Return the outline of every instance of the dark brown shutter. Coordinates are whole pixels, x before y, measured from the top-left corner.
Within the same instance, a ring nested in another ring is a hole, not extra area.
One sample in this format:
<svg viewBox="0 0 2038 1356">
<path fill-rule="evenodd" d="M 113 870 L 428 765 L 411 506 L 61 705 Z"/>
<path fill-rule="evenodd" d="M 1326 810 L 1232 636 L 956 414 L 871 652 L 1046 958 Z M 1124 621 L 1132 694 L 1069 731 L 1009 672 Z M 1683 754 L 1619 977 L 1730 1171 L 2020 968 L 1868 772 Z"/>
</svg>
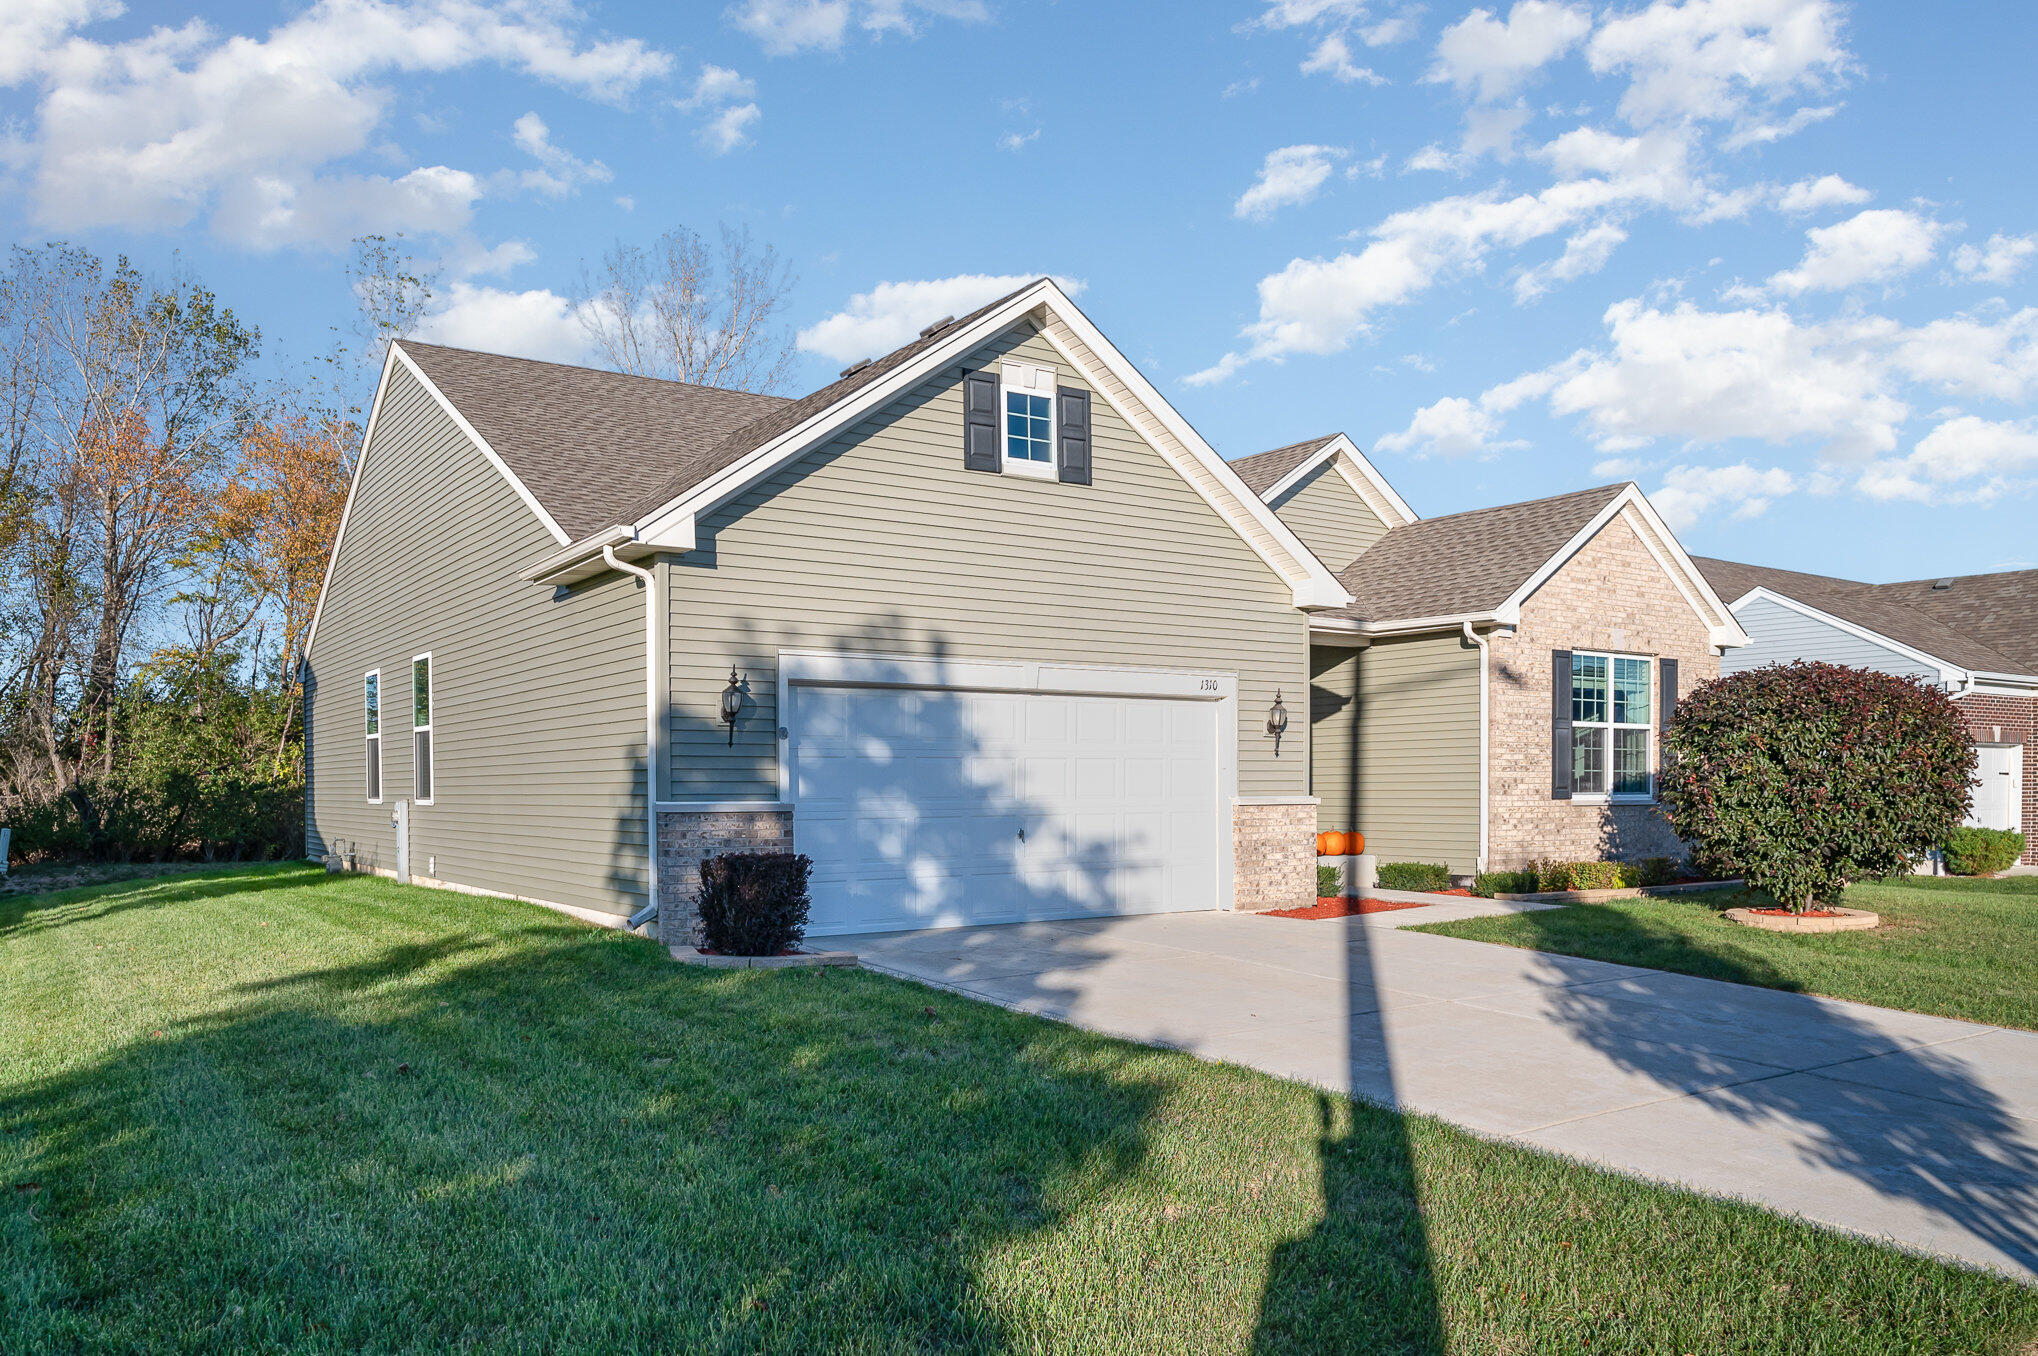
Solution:
<svg viewBox="0 0 2038 1356">
<path fill-rule="evenodd" d="M 1658 732 L 1667 730 L 1672 721 L 1678 697 L 1678 661 L 1673 658 L 1658 659 L 1659 685 Z"/>
<path fill-rule="evenodd" d="M 1553 651 L 1552 679 L 1552 799 L 1570 799 L 1573 795 L 1572 651 Z"/>
<path fill-rule="evenodd" d="M 963 384 L 965 421 L 964 436 L 964 465 L 966 470 L 1000 473 L 1001 469 L 1000 445 L 998 432 L 999 381 L 994 371 L 965 372 Z"/>
<path fill-rule="evenodd" d="M 1058 414 L 1057 463 L 1058 480 L 1066 483 L 1090 484 L 1092 480 L 1090 393 L 1084 390 L 1061 387 L 1057 391 Z"/>
</svg>

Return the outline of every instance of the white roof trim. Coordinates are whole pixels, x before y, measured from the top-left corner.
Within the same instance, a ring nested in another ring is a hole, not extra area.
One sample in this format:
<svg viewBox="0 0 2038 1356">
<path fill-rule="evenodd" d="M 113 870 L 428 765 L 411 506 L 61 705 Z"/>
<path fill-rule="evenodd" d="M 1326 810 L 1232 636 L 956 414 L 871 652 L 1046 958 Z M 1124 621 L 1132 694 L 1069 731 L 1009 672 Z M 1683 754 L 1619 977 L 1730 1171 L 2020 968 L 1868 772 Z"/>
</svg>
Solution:
<svg viewBox="0 0 2038 1356">
<path fill-rule="evenodd" d="M 1711 645 L 1738 648 L 1752 641 L 1694 564 L 1636 484 L 1630 483 L 1611 499 L 1597 514 L 1496 609 L 1496 618 L 1507 625 L 1519 622 L 1521 605 L 1625 509 L 1635 510 L 1671 555 L 1668 559 L 1645 532 L 1636 534 L 1708 628 Z M 1724 622 L 1716 625 L 1707 617 L 1707 603 Z"/>
<path fill-rule="evenodd" d="M 378 381 L 342 515 L 328 559 L 314 613 L 301 650 L 301 659 L 309 658 L 338 557 L 379 422 L 390 377 L 400 362 L 513 488 L 531 511 L 562 546 L 569 543 L 569 537 L 482 437 L 402 349 L 397 341 L 390 341 Z"/>
<path fill-rule="evenodd" d="M 1475 626 L 1513 624 L 1492 611 L 1400 619 L 1390 619 L 1380 622 L 1363 622 L 1345 618 L 1311 618 L 1310 627 L 1313 634 L 1379 637 L 1429 631 L 1460 631 L 1467 622 Z"/>
<path fill-rule="evenodd" d="M 661 549 L 690 549 L 694 540 L 693 521 L 866 414 L 912 389 L 931 373 L 961 359 L 1038 308 L 1043 311 L 1095 360 L 1087 362 L 1050 328 L 1047 337 L 1135 429 L 1160 451 L 1248 545 L 1290 586 L 1296 607 L 1336 608 L 1352 601 L 1333 574 L 1243 483 L 1232 470 L 1051 281 L 1043 278 L 970 324 L 956 329 L 878 380 L 804 420 L 650 514 L 637 524 L 639 540 Z M 1100 375 L 1094 364 L 1101 365 L 1148 418 L 1142 421 Z M 1146 424 L 1157 424 L 1188 457 L 1185 466 Z"/>
<path fill-rule="evenodd" d="M 1370 486 L 1401 519 L 1401 526 L 1418 521 L 1418 516 L 1346 435 L 1340 432 L 1315 453 L 1306 458 L 1260 496 L 1269 503 L 1286 493 L 1318 467 L 1335 458 L 1337 469 L 1362 499 L 1369 499 L 1364 486 Z M 1388 522 L 1390 528 L 1398 524 Z"/>
<path fill-rule="evenodd" d="M 1958 682 L 1971 675 L 1969 670 L 1938 657 L 1764 586 L 1758 586 L 1740 597 L 1731 605 L 1736 610 L 1753 600 L 1766 600 L 1918 663 L 1939 669 L 1941 682 Z"/>
</svg>

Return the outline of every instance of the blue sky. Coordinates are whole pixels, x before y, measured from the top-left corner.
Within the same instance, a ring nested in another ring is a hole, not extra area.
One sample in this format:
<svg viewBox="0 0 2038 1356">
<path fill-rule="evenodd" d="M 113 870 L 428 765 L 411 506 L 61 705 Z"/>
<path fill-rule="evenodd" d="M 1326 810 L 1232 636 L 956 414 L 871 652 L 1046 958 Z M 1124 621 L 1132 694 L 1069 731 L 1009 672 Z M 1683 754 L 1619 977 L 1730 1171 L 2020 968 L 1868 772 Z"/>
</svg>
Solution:
<svg viewBox="0 0 2038 1356">
<path fill-rule="evenodd" d="M 572 361 L 585 344 L 565 299 L 581 265 L 618 237 L 645 243 L 669 226 L 747 226 L 794 264 L 801 390 L 1034 273 L 1070 279 L 1084 308 L 1225 455 L 1236 457 L 1332 429 L 1351 433 L 1420 513 L 1437 514 L 1633 477 L 1658 501 L 1692 551 L 1877 580 L 2038 565 L 2033 489 L 2038 483 L 2038 213 L 2030 170 L 2038 6 L 1845 5 L 1836 0 L 1528 1 L 1502 6 L 1291 0 L 1149 6 L 985 0 L 751 0 L 700 4 L 335 0 L 307 5 L 11 0 L 0 12 L 0 213 L 14 242 L 70 239 L 162 269 L 181 259 L 264 331 L 268 362 L 310 358 L 354 318 L 342 265 L 353 234 L 398 231 L 442 272 L 431 338 Z"/>
</svg>

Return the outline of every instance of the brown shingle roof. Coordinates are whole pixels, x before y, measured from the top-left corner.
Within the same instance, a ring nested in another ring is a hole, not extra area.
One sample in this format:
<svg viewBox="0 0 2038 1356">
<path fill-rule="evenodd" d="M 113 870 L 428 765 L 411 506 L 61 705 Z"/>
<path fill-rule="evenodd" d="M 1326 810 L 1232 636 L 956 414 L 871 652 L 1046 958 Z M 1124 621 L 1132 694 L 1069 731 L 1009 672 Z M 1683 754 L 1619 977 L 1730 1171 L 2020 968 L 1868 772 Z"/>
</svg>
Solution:
<svg viewBox="0 0 2038 1356">
<path fill-rule="evenodd" d="M 1627 487 L 1618 483 L 1554 497 L 1431 518 L 1395 527 L 1342 572 L 1339 580 L 1355 599 L 1349 607 L 1316 615 L 1375 624 L 1486 612 L 1496 609 Z"/>
<path fill-rule="evenodd" d="M 1331 434 L 1245 457 L 1231 462 L 1231 467 L 1253 493 L 1262 497 L 1295 468 L 1338 436 Z"/>
<path fill-rule="evenodd" d="M 1947 662 L 1968 669 L 1995 672 L 2029 673 L 2035 667 L 1987 644 L 1965 628 L 1947 624 L 1911 602 L 1906 591 L 1920 585 L 1872 585 L 1863 582 L 1695 556 L 1694 561 L 1721 598 L 1730 604 L 1760 586 Z M 1927 591 L 1931 581 L 1919 581 Z"/>
<path fill-rule="evenodd" d="M 401 340 L 401 347 L 489 444 L 573 540 L 617 524 L 619 508 L 641 499 L 645 485 L 667 479 L 675 467 L 694 464 L 726 440 L 731 432 L 790 402 L 783 398 Z"/>
<path fill-rule="evenodd" d="M 853 373 L 797 400 L 401 340 L 401 347 L 502 458 L 574 542 L 615 525 L 635 523 L 751 451 L 915 358 L 944 336 L 1010 301 L 1024 287 L 856 369 Z"/>
<path fill-rule="evenodd" d="M 1877 586 L 1876 593 L 1901 602 L 2019 662 L 2017 672 L 2038 673 L 2038 570 L 2023 570 L 1949 578 L 1947 589 L 1934 588 L 1935 580 L 1906 581 Z"/>
</svg>

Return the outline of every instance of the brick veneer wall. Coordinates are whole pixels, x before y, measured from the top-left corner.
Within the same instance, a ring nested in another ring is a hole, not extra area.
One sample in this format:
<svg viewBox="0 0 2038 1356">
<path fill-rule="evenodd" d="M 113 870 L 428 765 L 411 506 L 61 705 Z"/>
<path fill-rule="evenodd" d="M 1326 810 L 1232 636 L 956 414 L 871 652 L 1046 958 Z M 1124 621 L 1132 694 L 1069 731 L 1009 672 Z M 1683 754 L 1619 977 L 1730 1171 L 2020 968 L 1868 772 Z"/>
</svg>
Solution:
<svg viewBox="0 0 2038 1356">
<path fill-rule="evenodd" d="M 2038 865 L 2038 770 L 2032 766 L 2034 749 L 2038 749 L 2038 698 L 1989 694 L 1970 694 L 1956 700 L 1976 743 L 2022 744 L 2024 748 L 2024 770 L 2022 792 L 2022 829 L 2026 836 L 2026 849 L 2021 861 L 2027 864 Z"/>
<path fill-rule="evenodd" d="M 1490 641 L 1489 708 L 1489 869 L 1515 869 L 1532 858 L 1635 860 L 1652 856 L 1684 857 L 1686 851 L 1654 805 L 1613 805 L 1552 799 L 1551 696 L 1553 650 L 1588 650 L 1675 658 L 1679 664 L 1679 688 L 1683 693 L 1719 675 L 1708 623 L 1692 608 L 1623 514 L 1607 525 L 1524 603 L 1515 636 Z"/>
<path fill-rule="evenodd" d="M 793 846 L 792 811 L 788 809 L 661 812 L 658 817 L 659 849 L 657 863 L 660 908 L 659 939 L 668 945 L 700 944 L 698 905 L 700 863 L 710 856 L 729 851 L 791 851 Z"/>
<path fill-rule="evenodd" d="M 1292 804 L 1238 804 L 1234 810 L 1234 909 L 1245 911 L 1306 907 L 1315 903 L 1315 867 L 1316 803 L 1311 800 Z"/>
</svg>

